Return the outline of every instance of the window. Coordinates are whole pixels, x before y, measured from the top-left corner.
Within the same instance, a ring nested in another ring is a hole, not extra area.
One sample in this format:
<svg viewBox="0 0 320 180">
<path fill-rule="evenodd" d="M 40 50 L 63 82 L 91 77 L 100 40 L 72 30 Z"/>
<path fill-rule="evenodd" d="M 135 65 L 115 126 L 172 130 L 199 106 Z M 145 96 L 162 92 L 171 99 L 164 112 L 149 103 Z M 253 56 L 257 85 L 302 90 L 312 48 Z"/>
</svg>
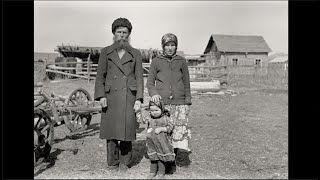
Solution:
<svg viewBox="0 0 320 180">
<path fill-rule="evenodd" d="M 232 61 L 232 65 L 237 65 L 238 63 L 238 59 L 237 58 L 233 58 Z"/>
<path fill-rule="evenodd" d="M 257 66 L 261 66 L 261 59 L 256 59 L 255 62 L 256 67 Z"/>
</svg>

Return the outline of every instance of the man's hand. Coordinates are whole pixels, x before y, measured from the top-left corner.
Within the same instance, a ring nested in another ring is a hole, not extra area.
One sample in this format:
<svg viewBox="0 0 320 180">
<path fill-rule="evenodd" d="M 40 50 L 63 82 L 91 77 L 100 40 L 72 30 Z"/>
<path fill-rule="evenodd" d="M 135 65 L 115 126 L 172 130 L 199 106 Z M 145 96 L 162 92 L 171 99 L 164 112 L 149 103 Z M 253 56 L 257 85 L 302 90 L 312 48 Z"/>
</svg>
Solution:
<svg viewBox="0 0 320 180">
<path fill-rule="evenodd" d="M 100 102 L 99 100 L 100 105 L 104 108 L 107 107 L 107 98 L 105 97 L 100 98 Z"/>
<path fill-rule="evenodd" d="M 154 102 L 159 102 L 160 99 L 161 101 L 161 96 L 159 95 L 153 95 L 150 100 Z"/>
<path fill-rule="evenodd" d="M 136 100 L 133 108 L 135 111 L 136 112 L 140 110 L 141 108 L 141 102 L 138 100 Z"/>
</svg>

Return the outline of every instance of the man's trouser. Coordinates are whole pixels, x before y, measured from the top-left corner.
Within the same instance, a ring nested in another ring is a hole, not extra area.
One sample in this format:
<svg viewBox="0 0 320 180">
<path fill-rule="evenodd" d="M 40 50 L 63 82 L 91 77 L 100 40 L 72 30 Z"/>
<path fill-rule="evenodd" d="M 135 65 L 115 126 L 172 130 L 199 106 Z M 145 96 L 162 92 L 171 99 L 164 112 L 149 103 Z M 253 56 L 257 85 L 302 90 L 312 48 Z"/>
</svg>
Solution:
<svg viewBox="0 0 320 180">
<path fill-rule="evenodd" d="M 128 166 L 131 160 L 132 156 L 132 142 L 130 141 L 120 141 L 120 143 L 118 143 L 118 140 L 117 140 L 111 139 L 113 140 L 107 140 L 107 164 L 110 166 L 114 166 L 119 164 L 120 163 L 125 165 Z"/>
</svg>

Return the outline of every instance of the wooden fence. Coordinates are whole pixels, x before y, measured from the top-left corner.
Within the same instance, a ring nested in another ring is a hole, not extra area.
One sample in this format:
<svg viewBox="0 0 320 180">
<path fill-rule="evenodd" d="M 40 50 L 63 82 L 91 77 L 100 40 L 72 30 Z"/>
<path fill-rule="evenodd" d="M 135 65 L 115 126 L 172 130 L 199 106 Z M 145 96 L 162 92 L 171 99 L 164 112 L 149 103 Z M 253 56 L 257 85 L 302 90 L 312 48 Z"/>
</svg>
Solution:
<svg viewBox="0 0 320 180">
<path fill-rule="evenodd" d="M 74 77 L 87 79 L 89 83 L 89 81 L 96 78 L 97 70 L 97 68 L 98 64 L 93 64 L 93 63 L 89 61 L 87 62 L 63 62 L 57 63 L 47 64 L 46 72 L 61 74 L 66 76 L 69 78 Z M 188 66 L 189 70 L 190 80 L 193 81 L 199 82 L 200 81 L 210 81 L 214 79 L 218 79 L 224 82 L 227 78 L 228 74 L 227 66 Z M 147 77 L 149 72 L 150 64 L 151 63 L 143 63 L 143 73 L 144 77 Z M 63 67 L 60 65 L 73 65 L 76 64 L 76 67 Z"/>
<path fill-rule="evenodd" d="M 95 79 L 95 77 L 97 69 L 98 64 L 94 64 L 90 61 L 86 61 L 88 62 L 63 62 L 57 63 L 47 64 L 46 69 L 47 72 L 55 73 L 65 75 L 69 78 L 72 77 L 76 77 L 88 79 L 88 83 L 91 79 Z M 74 65 L 75 63 L 76 67 L 68 67 L 58 66 L 61 65 Z"/>
<path fill-rule="evenodd" d="M 228 70 L 227 66 L 188 66 L 190 78 L 190 81 L 197 82 L 201 81 L 202 82 L 210 81 L 215 80 L 220 80 L 221 83 L 226 83 L 227 81 L 228 74 Z"/>
<path fill-rule="evenodd" d="M 252 82 L 259 84 L 261 84 L 273 86 L 281 86 L 288 85 L 288 69 L 280 68 L 282 67 L 272 66 L 265 67 L 245 66 L 228 66 L 228 80 L 229 84 L 240 81 L 240 80 L 244 80 Z"/>
<path fill-rule="evenodd" d="M 288 83 L 288 70 L 284 71 L 282 68 L 268 67 L 242 66 L 188 66 L 189 69 L 190 79 L 191 82 L 208 82 L 216 80 L 219 80 L 221 84 L 225 83 L 226 84 L 232 83 L 232 81 L 237 81 L 241 79 L 250 79 L 253 81 L 265 84 L 279 84 L 284 85 Z M 96 78 L 97 70 L 97 64 L 93 64 L 90 60 L 86 62 L 66 62 L 47 64 L 46 73 L 56 73 L 64 75 L 69 78 L 73 77 L 84 78 L 88 80 L 88 84 L 92 80 Z M 143 74 L 145 78 L 149 72 L 150 64 L 149 63 L 143 63 Z M 61 65 L 69 65 L 75 64 L 75 67 L 61 67 Z"/>
</svg>

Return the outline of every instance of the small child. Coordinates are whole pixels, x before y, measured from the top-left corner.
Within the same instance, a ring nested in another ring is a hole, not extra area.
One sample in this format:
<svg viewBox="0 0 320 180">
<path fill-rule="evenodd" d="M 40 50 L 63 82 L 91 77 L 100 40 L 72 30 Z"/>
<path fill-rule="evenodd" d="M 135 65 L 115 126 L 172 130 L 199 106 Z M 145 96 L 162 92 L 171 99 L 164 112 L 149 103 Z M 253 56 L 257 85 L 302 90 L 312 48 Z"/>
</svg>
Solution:
<svg viewBox="0 0 320 180">
<path fill-rule="evenodd" d="M 147 135 L 146 139 L 147 153 L 151 162 L 150 169 L 150 173 L 148 178 L 153 178 L 157 175 L 157 178 L 164 178 L 165 172 L 166 162 L 174 162 L 175 158 L 174 150 L 172 145 L 171 134 L 173 127 L 172 119 L 170 117 L 170 113 L 165 109 L 162 101 L 154 102 L 150 101 L 149 104 L 150 115 L 147 121 L 148 126 L 147 129 Z"/>
</svg>

